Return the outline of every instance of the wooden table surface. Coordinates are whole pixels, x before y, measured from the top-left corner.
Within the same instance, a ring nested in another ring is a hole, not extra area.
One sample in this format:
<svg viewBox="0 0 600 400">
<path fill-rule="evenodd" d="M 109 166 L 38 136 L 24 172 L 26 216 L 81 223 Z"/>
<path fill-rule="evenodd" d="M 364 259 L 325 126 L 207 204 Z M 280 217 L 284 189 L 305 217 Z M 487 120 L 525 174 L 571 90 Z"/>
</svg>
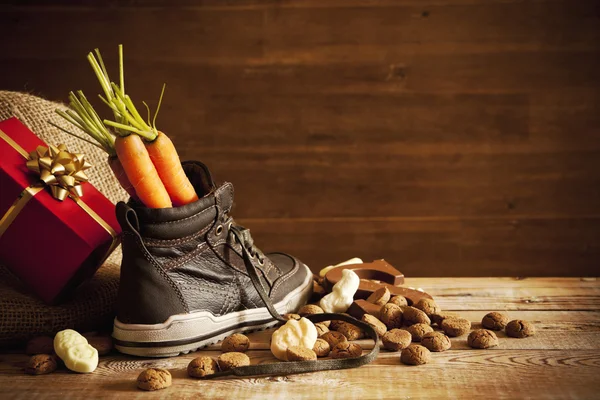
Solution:
<svg viewBox="0 0 600 400">
<path fill-rule="evenodd" d="M 399 354 L 383 351 L 375 362 L 357 369 L 321 372 L 299 375 L 203 381 L 188 378 L 185 370 L 189 361 L 199 355 L 219 356 L 218 345 L 184 356 L 165 359 L 143 359 L 114 354 L 101 358 L 98 369 L 92 374 L 83 375 L 62 371 L 43 376 L 28 376 L 21 372 L 28 356 L 17 354 L 0 354 L 0 398 L 132 398 L 221 398 L 244 399 L 314 398 L 369 399 L 432 398 L 529 398 L 590 399 L 600 397 L 600 281 L 595 278 L 407 278 L 407 285 L 425 288 L 444 310 L 456 311 L 472 321 L 474 328 L 479 327 L 481 319 L 488 311 L 506 311 L 511 319 L 524 319 L 535 323 L 537 334 L 525 339 L 508 338 L 499 332 L 500 346 L 487 350 L 476 350 L 466 347 L 466 336 L 452 339 L 452 349 L 442 353 L 433 353 L 431 363 L 421 366 L 405 366 L 399 362 Z M 150 393 L 137 390 L 135 380 L 140 371 L 149 367 L 168 368 L 173 376 L 173 385 L 168 389 Z M 269 331 L 250 334 L 252 345 L 248 353 L 253 363 L 275 362 L 268 348 Z M 366 349 L 370 341 L 359 341 Z"/>
</svg>

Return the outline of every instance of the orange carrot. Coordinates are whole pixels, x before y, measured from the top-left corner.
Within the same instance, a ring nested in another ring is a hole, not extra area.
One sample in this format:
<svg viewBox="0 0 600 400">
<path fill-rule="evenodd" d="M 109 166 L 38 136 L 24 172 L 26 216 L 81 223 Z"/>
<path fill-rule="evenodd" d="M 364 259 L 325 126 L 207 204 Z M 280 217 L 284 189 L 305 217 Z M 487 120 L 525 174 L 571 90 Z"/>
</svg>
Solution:
<svg viewBox="0 0 600 400">
<path fill-rule="evenodd" d="M 133 186 L 137 195 L 142 203 L 147 207 L 152 208 L 167 208 L 172 206 L 168 193 L 160 178 L 158 173 L 151 160 L 141 137 L 135 134 L 131 134 L 123 137 L 117 137 L 115 141 L 115 150 L 129 181 Z"/>
<path fill-rule="evenodd" d="M 121 185 L 134 200 L 139 200 L 135 191 L 135 189 L 129 180 L 121 163 L 118 158 L 119 157 L 113 156 L 109 156 L 108 161 L 109 165 L 113 172 L 115 176 Z"/>
<path fill-rule="evenodd" d="M 193 186 L 187 177 L 183 169 L 177 152 L 172 142 L 167 135 L 159 130 L 156 139 L 151 142 L 145 142 L 146 148 L 154 166 L 174 206 L 182 206 L 198 200 L 198 197 Z"/>
</svg>

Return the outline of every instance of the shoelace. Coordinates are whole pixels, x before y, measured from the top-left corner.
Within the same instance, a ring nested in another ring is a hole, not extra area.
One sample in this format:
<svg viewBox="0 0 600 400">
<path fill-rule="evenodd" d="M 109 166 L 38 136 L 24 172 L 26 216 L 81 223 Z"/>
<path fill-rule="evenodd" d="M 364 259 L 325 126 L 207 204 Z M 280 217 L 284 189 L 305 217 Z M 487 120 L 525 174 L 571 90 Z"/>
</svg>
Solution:
<svg viewBox="0 0 600 400">
<path fill-rule="evenodd" d="M 205 376 L 204 379 L 209 379 L 232 375 L 239 376 L 274 375 L 283 375 L 312 372 L 326 370 L 332 370 L 354 368 L 370 363 L 376 358 L 379 352 L 378 334 L 371 326 L 350 316 L 334 313 L 313 314 L 306 317 L 314 323 L 322 322 L 330 320 L 339 320 L 350 323 L 359 327 L 374 341 L 374 346 L 367 354 L 354 358 L 283 362 L 239 367 Z M 231 218 L 229 228 L 231 233 L 241 245 L 244 263 L 251 281 L 269 312 L 274 319 L 285 323 L 287 320 L 281 316 L 275 308 L 260 279 L 253 260 L 264 260 L 264 255 L 255 247 L 248 229 L 237 225 Z"/>
</svg>

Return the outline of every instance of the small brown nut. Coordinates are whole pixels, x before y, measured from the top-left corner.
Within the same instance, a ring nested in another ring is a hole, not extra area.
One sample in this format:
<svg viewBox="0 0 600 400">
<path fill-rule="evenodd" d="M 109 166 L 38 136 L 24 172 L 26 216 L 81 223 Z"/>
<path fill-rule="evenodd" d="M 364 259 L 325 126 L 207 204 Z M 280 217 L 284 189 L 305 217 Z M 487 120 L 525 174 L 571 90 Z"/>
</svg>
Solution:
<svg viewBox="0 0 600 400">
<path fill-rule="evenodd" d="M 457 313 L 449 312 L 440 312 L 438 313 L 432 314 L 430 317 L 431 321 L 439 326 L 441 325 L 441 323 L 444 319 L 453 317 L 456 318 L 460 317 Z"/>
<path fill-rule="evenodd" d="M 431 321 L 427 315 L 422 311 L 414 307 L 404 307 L 403 312 L 403 323 L 408 326 L 419 323 L 423 323 L 429 325 L 431 324 Z"/>
<path fill-rule="evenodd" d="M 213 374 L 219 371 L 218 365 L 216 361 L 212 358 L 207 356 L 202 356 L 194 359 L 188 364 L 187 368 L 187 372 L 190 377 L 202 377 Z"/>
<path fill-rule="evenodd" d="M 471 328 L 471 322 L 464 318 L 447 318 L 442 321 L 441 326 L 442 330 L 450 337 L 456 337 L 461 336 L 467 333 Z"/>
<path fill-rule="evenodd" d="M 296 320 L 300 320 L 302 317 L 300 315 L 293 313 L 283 314 L 282 316 L 285 320 L 289 320 L 293 319 Z"/>
<path fill-rule="evenodd" d="M 422 323 L 419 323 L 415 324 L 405 328 L 405 330 L 409 332 L 411 334 L 413 342 L 420 342 L 425 334 L 432 332 L 433 332 L 433 328 L 429 325 Z"/>
<path fill-rule="evenodd" d="M 106 335 L 100 335 L 98 336 L 93 336 L 87 338 L 89 344 L 97 350 L 99 356 L 104 356 L 108 354 L 112 351 L 113 347 L 113 341 L 111 337 Z"/>
<path fill-rule="evenodd" d="M 292 346 L 287 348 L 286 353 L 288 361 L 300 361 L 317 360 L 317 354 L 311 349 L 301 346 Z"/>
<path fill-rule="evenodd" d="M 390 299 L 391 294 L 390 293 L 389 289 L 384 286 L 374 291 L 367 299 L 368 302 L 378 305 L 385 305 Z"/>
<path fill-rule="evenodd" d="M 509 322 L 506 326 L 506 333 L 509 337 L 518 338 L 523 338 L 531 336 L 535 334 L 535 330 L 534 325 L 524 320 L 514 320 Z"/>
<path fill-rule="evenodd" d="M 487 329 L 498 331 L 503 330 L 509 322 L 509 318 L 504 314 L 497 312 L 490 312 L 483 317 L 482 322 L 482 326 Z"/>
<path fill-rule="evenodd" d="M 398 351 L 407 347 L 411 344 L 412 339 L 410 333 L 405 330 L 399 329 L 392 329 L 384 334 L 382 338 L 382 342 L 384 347 L 389 350 L 394 351 Z"/>
<path fill-rule="evenodd" d="M 224 339 L 221 345 L 221 349 L 223 353 L 230 352 L 243 352 L 247 351 L 250 345 L 250 341 L 248 337 L 240 333 L 236 333 L 229 336 Z"/>
<path fill-rule="evenodd" d="M 250 365 L 250 361 L 249 357 L 245 354 L 240 352 L 227 352 L 229 353 L 224 353 L 219 356 L 217 360 L 218 366 L 221 371 L 227 371 L 237 367 L 246 366 Z"/>
<path fill-rule="evenodd" d="M 392 296 L 388 303 L 394 304 L 398 306 L 408 306 L 408 302 L 406 298 L 402 296 L 398 295 L 398 296 Z"/>
<path fill-rule="evenodd" d="M 319 323 L 314 324 L 314 325 L 317 330 L 317 336 L 319 337 L 328 332 L 329 332 L 329 329 L 323 322 Z"/>
<path fill-rule="evenodd" d="M 385 324 L 388 329 L 392 329 L 401 327 L 403 318 L 403 314 L 402 309 L 398 306 L 392 303 L 388 303 L 381 308 L 380 313 L 380 320 Z"/>
<path fill-rule="evenodd" d="M 29 340 L 26 345 L 25 352 L 27 355 L 46 354 L 54 354 L 53 338 L 46 336 L 38 336 L 40 337 L 35 337 Z"/>
<path fill-rule="evenodd" d="M 345 322 L 341 320 L 332 320 L 330 325 L 329 328 L 331 330 L 336 331 L 339 325 L 343 324 Z M 343 315 L 350 316 L 350 315 L 346 313 L 342 313 Z"/>
<path fill-rule="evenodd" d="M 401 357 L 401 362 L 408 365 L 420 365 L 428 363 L 430 361 L 431 355 L 430 351 L 426 347 L 419 345 L 413 344 L 402 350 Z"/>
<path fill-rule="evenodd" d="M 467 342 L 470 347 L 475 348 L 482 349 L 486 349 L 492 347 L 498 346 L 498 339 L 495 333 L 492 331 L 484 329 L 478 329 L 471 332 L 468 337 Z"/>
<path fill-rule="evenodd" d="M 349 341 L 356 340 L 363 338 L 364 338 L 364 333 L 362 329 L 350 323 L 344 323 L 339 326 L 337 331 L 345 336 Z"/>
<path fill-rule="evenodd" d="M 421 341 L 421 345 L 425 347 L 429 350 L 435 352 L 442 352 L 447 350 L 451 348 L 451 341 L 448 336 L 447 336 L 441 332 L 429 332 L 422 337 Z"/>
<path fill-rule="evenodd" d="M 324 357 L 328 356 L 331 350 L 329 343 L 325 340 L 321 338 L 318 338 L 315 343 L 313 350 L 316 353 L 317 357 Z"/>
<path fill-rule="evenodd" d="M 429 317 L 434 314 L 438 314 L 442 310 L 440 308 L 433 299 L 425 298 L 423 298 L 417 302 L 414 306 L 416 308 L 422 311 Z"/>
<path fill-rule="evenodd" d="M 372 315 L 368 314 L 364 314 L 361 320 L 369 325 L 377 332 L 378 336 L 382 336 L 386 333 L 387 329 L 386 325 L 378 319 Z"/>
<path fill-rule="evenodd" d="M 25 373 L 32 375 L 39 375 L 48 374 L 54 372 L 57 368 L 57 361 L 55 355 L 45 354 L 38 354 L 31 357 L 28 362 L 24 370 Z"/>
<path fill-rule="evenodd" d="M 302 317 L 305 317 L 311 315 L 324 313 L 324 311 L 320 306 L 313 304 L 307 304 L 302 307 L 298 310 L 298 314 Z M 327 327 L 329 327 L 332 321 L 322 321 L 324 322 L 319 322 Z"/>
<path fill-rule="evenodd" d="M 359 357 L 362 353 L 362 348 L 358 344 L 354 343 L 347 342 L 343 342 L 337 344 L 333 349 L 331 353 L 331 357 L 335 359 L 346 358 L 352 358 Z"/>
<path fill-rule="evenodd" d="M 137 379 L 137 387 L 142 390 L 151 391 L 163 389 L 167 388 L 171 386 L 172 380 L 171 374 L 168 370 L 159 368 L 150 368 L 145 370 L 140 373 Z"/>
<path fill-rule="evenodd" d="M 344 343 L 348 341 L 346 337 L 341 333 L 336 331 L 330 331 L 321 336 L 320 338 L 326 341 L 329 345 L 332 350 L 336 345 L 340 343 Z"/>
</svg>

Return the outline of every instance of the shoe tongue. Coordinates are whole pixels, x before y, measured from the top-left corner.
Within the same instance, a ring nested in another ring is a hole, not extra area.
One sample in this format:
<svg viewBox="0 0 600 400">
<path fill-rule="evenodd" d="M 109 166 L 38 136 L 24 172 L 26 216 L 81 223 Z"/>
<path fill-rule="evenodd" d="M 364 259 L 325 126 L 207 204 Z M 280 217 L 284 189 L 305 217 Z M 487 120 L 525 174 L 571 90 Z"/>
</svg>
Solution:
<svg viewBox="0 0 600 400">
<path fill-rule="evenodd" d="M 195 161 L 184 161 L 182 164 L 184 170 L 187 176 L 194 187 L 199 198 L 202 198 L 214 191 L 215 186 L 208 168 L 202 163 Z"/>
</svg>

